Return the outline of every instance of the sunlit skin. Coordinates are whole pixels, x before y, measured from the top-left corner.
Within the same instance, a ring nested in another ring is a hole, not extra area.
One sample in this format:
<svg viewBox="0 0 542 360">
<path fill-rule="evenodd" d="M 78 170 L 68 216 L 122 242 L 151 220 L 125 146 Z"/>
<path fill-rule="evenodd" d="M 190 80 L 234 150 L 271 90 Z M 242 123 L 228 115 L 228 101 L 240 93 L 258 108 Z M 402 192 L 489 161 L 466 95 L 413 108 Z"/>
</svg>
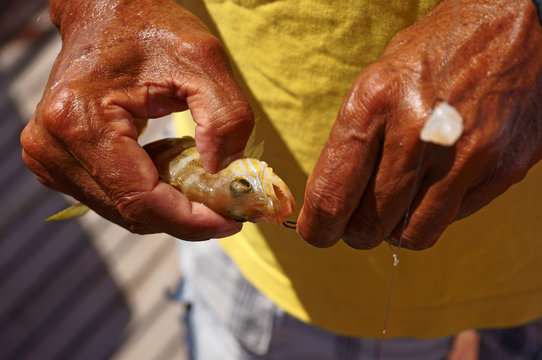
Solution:
<svg viewBox="0 0 542 360">
<path fill-rule="evenodd" d="M 542 157 L 542 31 L 532 0 L 463 0 L 458 26 L 448 47 L 457 0 L 445 0 L 426 17 L 395 35 L 379 59 L 360 73 L 347 94 L 325 146 L 309 178 L 297 229 L 302 238 L 316 246 L 331 246 L 341 239 L 354 248 L 369 249 L 389 238 L 397 238 L 412 192 L 414 197 L 410 220 L 405 231 L 403 245 L 414 250 L 432 246 L 450 223 L 475 212 L 525 176 L 527 170 Z M 51 17 L 59 28 L 63 42 L 41 102 L 21 136 L 24 162 L 46 186 L 71 195 L 108 219 L 138 233 L 164 232 L 190 241 L 230 235 L 241 229 L 241 224 L 188 199 L 185 195 L 160 181 L 153 162 L 137 142 L 139 124 L 146 120 L 189 108 L 197 125 L 195 139 L 203 167 L 213 174 L 241 155 L 253 126 L 253 115 L 231 72 L 221 44 L 198 19 L 170 0 L 51 0 Z M 436 97 L 449 92 L 448 102 L 462 114 L 465 126 L 464 134 L 453 148 L 427 144 L 421 168 L 419 184 L 413 184 L 421 150 L 420 131 Z"/>
<path fill-rule="evenodd" d="M 403 235 L 403 246 L 412 249 L 424 249 L 432 246 L 450 223 L 474 213 L 524 177 L 526 172 L 542 158 L 542 30 L 533 1 L 451 0 L 443 2 L 419 22 L 398 33 L 391 41 L 379 59 L 360 73 L 346 97 L 324 148 L 308 181 L 304 204 L 298 219 L 298 233 L 313 245 L 324 247 L 333 245 L 342 237 L 347 244 L 357 249 L 370 249 L 388 238 L 395 244 L 400 236 L 407 207 L 414 193 L 411 215 Z M 459 111 L 464 121 L 463 135 L 452 148 L 427 143 L 419 175 L 419 183 L 414 183 L 422 148 L 419 134 L 435 99 L 449 94 L 447 101 Z M 458 24 L 454 29 L 454 10 L 461 3 Z"/>
<path fill-rule="evenodd" d="M 192 202 L 179 191 L 160 181 L 155 166 L 137 140 L 139 131 L 146 119 L 159 117 L 189 108 L 197 125 L 195 136 L 203 167 L 214 173 L 242 155 L 247 140 L 253 128 L 253 116 L 248 103 L 235 82 L 221 44 L 197 18 L 170 0 L 143 0 L 133 1 L 107 0 L 93 1 L 73 0 L 69 1 L 51 0 L 50 5 L 51 18 L 62 34 L 63 47 L 54 64 L 46 89 L 33 117 L 22 133 L 23 159 L 42 183 L 56 190 L 69 194 L 104 217 L 130 230 L 141 234 L 163 232 L 187 240 L 200 240 L 230 235 L 239 231 L 243 225 L 198 203 Z"/>
<path fill-rule="evenodd" d="M 425 18 L 395 35 L 380 58 L 361 72 L 346 95 L 325 146 L 309 178 L 297 228 L 301 237 L 314 246 L 328 247 L 342 239 L 355 249 L 371 249 L 386 239 L 398 239 L 412 192 L 414 196 L 411 216 L 403 236 L 403 246 L 417 250 L 431 247 L 449 224 L 480 209 L 516 182 L 542 157 L 542 31 L 532 0 L 445 0 Z M 64 41 L 41 101 L 21 136 L 24 162 L 46 186 L 71 195 L 111 221 L 138 233 L 164 232 L 186 240 L 200 240 L 231 235 L 241 230 L 242 224 L 190 199 L 163 181 L 150 157 L 136 140 L 145 120 L 189 108 L 197 125 L 195 139 L 203 168 L 214 174 L 241 156 L 254 124 L 250 106 L 235 81 L 221 44 L 197 18 L 170 0 L 50 0 L 51 19 L 58 27 Z M 444 96 L 464 117 L 464 133 L 453 148 L 427 144 L 418 183 L 414 183 L 421 152 L 420 131 L 436 97 Z M 447 47 L 453 27 L 454 11 L 458 3 L 463 4 L 453 39 Z"/>
</svg>

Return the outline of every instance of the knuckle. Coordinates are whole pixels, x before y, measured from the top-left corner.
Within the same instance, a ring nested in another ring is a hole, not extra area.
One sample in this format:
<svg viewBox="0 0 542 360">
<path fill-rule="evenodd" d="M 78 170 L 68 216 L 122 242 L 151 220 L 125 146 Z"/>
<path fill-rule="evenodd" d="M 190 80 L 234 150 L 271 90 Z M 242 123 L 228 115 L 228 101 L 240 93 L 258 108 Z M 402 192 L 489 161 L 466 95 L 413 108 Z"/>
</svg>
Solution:
<svg viewBox="0 0 542 360">
<path fill-rule="evenodd" d="M 209 121 L 209 126 L 215 129 L 218 134 L 229 133 L 233 130 L 242 129 L 246 129 L 252 131 L 254 124 L 253 114 L 247 102 L 243 100 L 236 100 L 231 102 L 225 102 L 224 105 L 211 114 Z"/>
<path fill-rule="evenodd" d="M 150 231 L 147 213 L 148 207 L 146 203 L 146 197 L 144 192 L 135 192 L 133 193 L 128 193 L 118 196 L 115 202 L 116 208 L 123 219 L 126 225 L 125 227 L 132 232 L 142 235 L 152 233 L 152 231 Z"/>
<path fill-rule="evenodd" d="M 57 191 L 66 192 L 59 182 L 59 181 L 54 179 L 52 175 L 46 170 L 44 166 L 26 152 L 24 149 L 22 153 L 22 158 L 23 162 L 29 170 L 33 172 L 37 180 L 43 185 L 47 187 Z"/>
<path fill-rule="evenodd" d="M 62 135 L 66 134 L 79 128 L 71 124 L 74 107 L 73 100 L 78 97 L 72 91 L 66 88 L 53 95 L 42 104 L 41 111 L 37 116 L 38 121 L 40 121 L 46 129 L 54 135 L 62 137 Z"/>
<path fill-rule="evenodd" d="M 211 35 L 209 35 L 199 41 L 199 50 L 205 54 L 208 54 L 212 56 L 220 55 L 221 57 L 224 53 L 224 49 L 222 44 L 220 40 L 217 38 Z"/>
<path fill-rule="evenodd" d="M 30 154 L 25 148 L 22 152 L 22 158 L 23 162 L 30 170 L 36 174 L 42 173 L 41 172 L 41 167 L 37 161 Z"/>
<path fill-rule="evenodd" d="M 20 135 L 20 141 L 23 151 L 23 160 L 25 156 L 28 161 L 30 156 L 35 159 L 39 159 L 41 161 L 50 157 L 50 148 L 52 141 L 50 134 L 39 122 L 38 116 L 35 114 L 23 129 Z"/>
<path fill-rule="evenodd" d="M 225 61 L 225 50 L 220 40 L 209 33 L 205 32 L 206 33 L 198 33 L 190 39 L 184 39 L 181 43 L 181 58 L 187 58 L 198 63 L 206 60 L 207 61 L 218 58 Z"/>
<path fill-rule="evenodd" d="M 52 127 L 56 127 L 58 118 L 64 117 L 69 112 L 70 108 L 69 99 L 72 94 L 67 90 L 62 90 L 57 93 L 46 100 L 42 106 L 41 117 L 45 125 L 49 125 Z"/>
<path fill-rule="evenodd" d="M 127 229 L 131 232 L 135 234 L 142 235 L 147 235 L 152 233 L 152 231 L 151 231 L 144 226 L 143 224 L 137 223 L 129 223 Z"/>
<path fill-rule="evenodd" d="M 23 155 L 23 161 L 24 159 L 26 164 L 25 158 L 28 158 L 28 155 L 25 155 L 25 151 L 28 154 L 39 154 L 41 151 L 41 147 L 39 146 L 39 142 L 37 138 L 37 130 L 35 126 L 33 118 L 24 128 L 20 136 L 20 141 L 21 145 L 24 150 Z"/>
<path fill-rule="evenodd" d="M 505 185 L 510 186 L 522 180 L 525 176 L 528 170 L 528 165 L 521 162 L 519 157 L 517 157 L 512 160 L 508 161 L 502 159 L 493 177 L 493 181 Z"/>
<path fill-rule="evenodd" d="M 393 76 L 390 75 L 386 64 L 382 63 L 373 63 L 358 75 L 350 92 L 346 99 L 341 111 L 342 117 L 354 118 L 360 114 L 378 114 L 387 110 L 385 105 L 390 102 L 391 89 L 395 81 Z"/>
<path fill-rule="evenodd" d="M 53 190 L 57 191 L 61 191 L 63 190 L 59 185 L 59 184 L 54 181 L 47 176 L 40 174 L 35 172 L 35 176 L 38 181 L 43 185 Z"/>
<path fill-rule="evenodd" d="M 224 58 L 225 52 L 222 44 L 220 40 L 212 35 L 208 34 L 208 35 L 202 37 L 196 41 L 194 43 L 195 48 L 199 54 L 205 56 L 205 58 L 213 58 L 217 57 Z"/>
<path fill-rule="evenodd" d="M 498 175 L 496 177 L 496 181 L 502 184 L 508 185 L 510 186 L 520 181 L 524 178 L 526 174 L 525 170 L 521 168 L 513 167 L 514 168 L 499 171 Z"/>
<path fill-rule="evenodd" d="M 510 186 L 522 180 L 525 176 L 529 168 L 528 161 L 523 161 L 523 158 L 512 151 L 506 152 L 498 146 L 492 144 L 488 145 L 482 144 L 468 149 L 465 153 L 456 157 L 456 172 L 458 176 L 463 173 L 470 173 L 478 175 L 477 181 L 481 184 L 486 185 L 490 183 L 495 184 L 500 184 L 503 186 Z"/>
<path fill-rule="evenodd" d="M 376 62 L 371 65 L 358 76 L 357 83 L 360 84 L 359 91 L 369 100 L 374 101 L 379 99 L 382 95 L 386 94 L 388 89 L 394 78 L 393 76 L 390 76 L 390 71 L 387 64 L 383 62 Z"/>
<path fill-rule="evenodd" d="M 253 130 L 254 126 L 254 121 L 250 109 L 241 104 L 236 108 L 231 108 L 222 113 L 226 117 L 221 117 L 221 121 L 214 121 L 209 124 L 209 130 L 217 140 L 218 145 L 217 148 L 220 153 L 224 154 L 228 154 L 235 152 L 243 151 L 246 142 Z M 242 138 L 246 141 L 241 141 Z"/>
</svg>

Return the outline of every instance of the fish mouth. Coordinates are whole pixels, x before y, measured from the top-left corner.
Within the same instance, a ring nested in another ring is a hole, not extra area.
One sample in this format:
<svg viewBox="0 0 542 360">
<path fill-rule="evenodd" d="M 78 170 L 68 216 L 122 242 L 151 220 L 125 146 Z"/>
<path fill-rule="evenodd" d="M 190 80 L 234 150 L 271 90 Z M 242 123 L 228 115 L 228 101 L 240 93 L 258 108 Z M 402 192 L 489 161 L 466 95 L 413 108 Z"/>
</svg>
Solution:
<svg viewBox="0 0 542 360">
<path fill-rule="evenodd" d="M 267 175 L 270 180 L 267 191 L 268 195 L 272 201 L 274 213 L 269 215 L 266 220 L 280 226 L 285 226 L 283 221 L 295 211 L 295 200 L 290 190 L 284 181 L 269 168 L 265 170 L 269 172 Z"/>
</svg>

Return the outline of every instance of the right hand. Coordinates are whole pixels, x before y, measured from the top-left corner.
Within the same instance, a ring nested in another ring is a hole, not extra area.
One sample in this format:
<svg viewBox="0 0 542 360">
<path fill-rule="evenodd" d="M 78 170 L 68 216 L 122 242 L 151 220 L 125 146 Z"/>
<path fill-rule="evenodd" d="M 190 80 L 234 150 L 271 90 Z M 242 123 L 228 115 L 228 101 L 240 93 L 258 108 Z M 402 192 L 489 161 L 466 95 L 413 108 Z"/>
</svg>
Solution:
<svg viewBox="0 0 542 360">
<path fill-rule="evenodd" d="M 197 125 L 195 139 L 204 166 L 214 173 L 235 158 L 240 157 L 253 126 L 253 115 L 246 100 L 235 82 L 221 44 L 196 17 L 169 0 L 151 1 L 102 0 L 98 1 L 60 1 L 51 1 L 51 17 L 59 27 L 64 44 L 52 70 L 46 89 L 34 115 L 21 135 L 24 162 L 46 186 L 70 195 L 88 206 L 104 217 L 134 232 L 141 233 L 165 232 L 186 240 L 199 240 L 230 235 L 240 230 L 241 224 L 221 216 L 200 204 L 192 203 L 182 194 L 167 184 L 160 182 L 154 165 L 137 141 L 141 126 L 149 118 L 161 117 L 175 111 L 190 109 Z"/>
</svg>

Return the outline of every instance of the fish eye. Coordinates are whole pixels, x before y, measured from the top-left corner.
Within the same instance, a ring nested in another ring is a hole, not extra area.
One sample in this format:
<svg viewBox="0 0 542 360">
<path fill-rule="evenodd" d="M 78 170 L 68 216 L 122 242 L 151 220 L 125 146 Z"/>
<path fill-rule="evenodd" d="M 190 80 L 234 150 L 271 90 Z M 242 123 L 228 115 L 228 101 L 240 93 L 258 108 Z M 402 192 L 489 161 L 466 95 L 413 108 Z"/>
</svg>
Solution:
<svg viewBox="0 0 542 360">
<path fill-rule="evenodd" d="M 233 180 L 230 184 L 230 190 L 235 194 L 241 194 L 249 192 L 251 189 L 251 185 L 247 180 L 243 178 Z"/>
</svg>

